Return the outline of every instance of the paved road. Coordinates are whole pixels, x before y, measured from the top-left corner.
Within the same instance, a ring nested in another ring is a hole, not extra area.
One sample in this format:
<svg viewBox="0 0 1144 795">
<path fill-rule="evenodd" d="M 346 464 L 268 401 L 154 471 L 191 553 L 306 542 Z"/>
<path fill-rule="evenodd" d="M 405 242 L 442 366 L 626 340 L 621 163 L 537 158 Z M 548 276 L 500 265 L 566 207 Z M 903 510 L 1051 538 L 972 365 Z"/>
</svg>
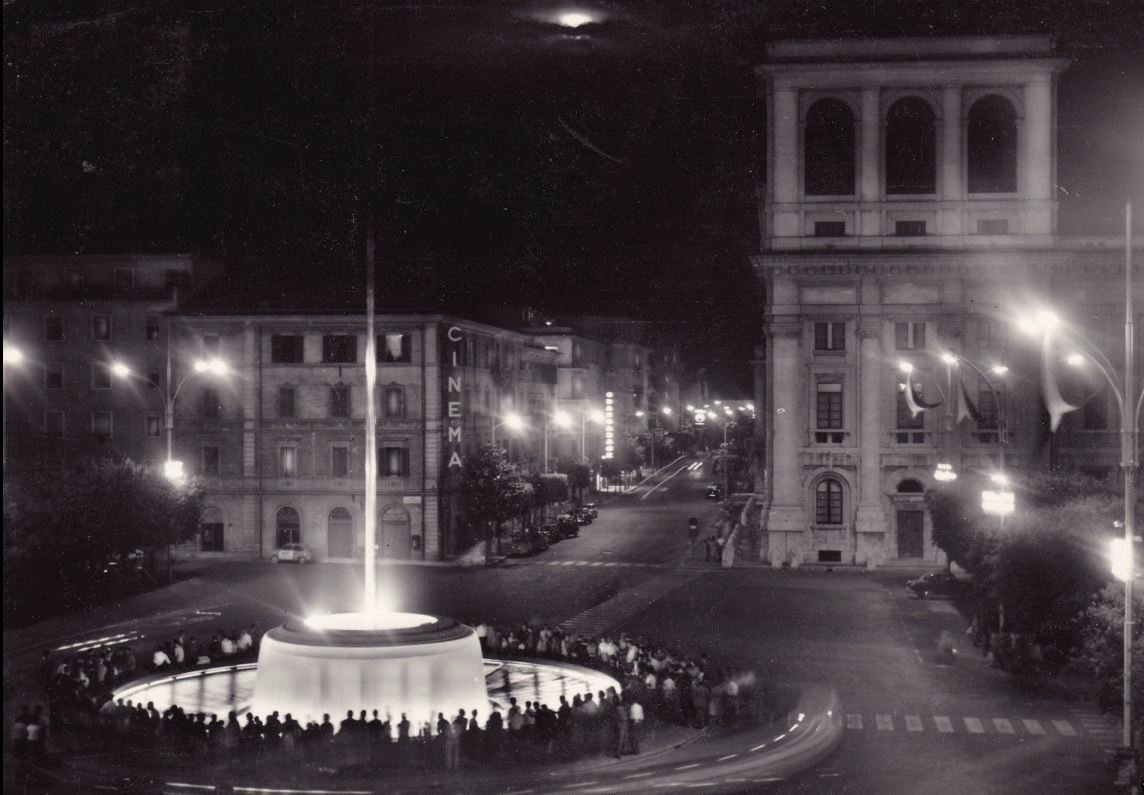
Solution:
<svg viewBox="0 0 1144 795">
<path fill-rule="evenodd" d="M 538 621 L 628 631 L 683 649 L 702 650 L 737 671 L 756 670 L 762 681 L 803 681 L 836 689 L 848 727 L 841 748 L 814 769 L 799 773 L 777 766 L 775 776 L 742 775 L 735 766 L 749 750 L 724 737 L 696 742 L 667 760 L 634 762 L 605 781 L 582 785 L 583 791 L 619 791 L 621 781 L 730 790 L 794 793 L 1090 793 L 1103 791 L 1112 771 L 1104 750 L 1116 744 L 1112 722 L 1083 705 L 1022 694 L 1005 676 L 985 666 L 972 648 L 963 650 L 954 666 L 941 663 L 936 638 L 944 629 L 959 638 L 966 624 L 949 602 L 908 600 L 903 589 L 906 573 L 714 568 L 687 546 L 686 519 L 694 514 L 707 525 L 720 516 L 718 507 L 702 497 L 712 474 L 685 461 L 670 467 L 631 494 L 610 500 L 579 538 L 566 540 L 541 554 L 489 570 L 385 566 L 379 579 L 401 608 L 423 610 L 471 620 Z M 5 636 L 6 682 L 44 646 L 124 632 L 161 639 L 180 625 L 208 636 L 214 626 L 267 625 L 289 614 L 352 609 L 360 592 L 360 570 L 347 564 L 275 567 L 261 562 L 202 566 L 198 578 L 116 609 L 103 609 Z"/>
</svg>

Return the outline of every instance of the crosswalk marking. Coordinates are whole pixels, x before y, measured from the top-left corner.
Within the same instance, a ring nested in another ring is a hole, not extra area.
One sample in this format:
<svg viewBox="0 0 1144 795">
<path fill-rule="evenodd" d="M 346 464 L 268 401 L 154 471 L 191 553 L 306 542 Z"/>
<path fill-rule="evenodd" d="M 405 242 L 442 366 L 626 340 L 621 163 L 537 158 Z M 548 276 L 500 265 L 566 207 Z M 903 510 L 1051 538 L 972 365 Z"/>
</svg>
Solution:
<svg viewBox="0 0 1144 795">
<path fill-rule="evenodd" d="M 892 717 L 888 715 L 876 715 L 876 725 L 879 730 L 888 731 L 893 731 L 893 726 Z"/>
<path fill-rule="evenodd" d="M 912 715 L 907 715 L 905 718 L 906 725 L 908 732 L 919 732 L 924 731 L 920 717 Z"/>
<path fill-rule="evenodd" d="M 953 733 L 953 727 L 950 718 L 945 716 L 935 716 L 934 721 L 940 733 Z"/>
<path fill-rule="evenodd" d="M 847 729 L 854 729 L 859 730 L 863 728 L 863 719 L 861 715 L 853 714 L 847 714 L 846 719 L 846 723 Z"/>
<path fill-rule="evenodd" d="M 976 734 L 984 733 L 985 730 L 980 720 L 975 717 L 967 717 L 963 719 L 969 733 Z"/>
<path fill-rule="evenodd" d="M 1052 724 L 1059 734 L 1066 736 L 1076 736 L 1076 732 L 1068 722 L 1063 720 L 1052 720 Z"/>
<path fill-rule="evenodd" d="M 1022 722 L 1028 732 L 1035 735 L 1044 735 L 1045 731 L 1041 725 L 1037 720 L 1029 719 L 1023 719 Z"/>
<path fill-rule="evenodd" d="M 993 722 L 999 734 L 1014 734 L 1014 729 L 1012 724 L 1008 719 L 998 718 L 994 718 Z"/>
</svg>

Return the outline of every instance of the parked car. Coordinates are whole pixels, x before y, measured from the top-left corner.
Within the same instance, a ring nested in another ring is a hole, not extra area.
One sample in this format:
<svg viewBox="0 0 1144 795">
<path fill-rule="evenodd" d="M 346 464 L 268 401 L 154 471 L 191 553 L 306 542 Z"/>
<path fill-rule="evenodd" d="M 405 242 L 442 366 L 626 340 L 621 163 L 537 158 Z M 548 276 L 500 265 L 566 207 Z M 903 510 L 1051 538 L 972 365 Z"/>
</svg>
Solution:
<svg viewBox="0 0 1144 795">
<path fill-rule="evenodd" d="M 561 538 L 568 538 L 579 536 L 581 522 L 576 513 L 566 513 L 557 517 L 556 523 L 557 531 Z"/>
<path fill-rule="evenodd" d="M 589 502 L 581 505 L 581 510 L 587 513 L 593 520 L 598 518 L 598 511 L 595 503 Z"/>
<path fill-rule="evenodd" d="M 535 527 L 527 526 L 510 534 L 506 544 L 506 554 L 514 556 L 522 556 L 535 554 L 548 548 L 549 544 L 539 529 Z"/>
<path fill-rule="evenodd" d="M 311 562 L 314 558 L 310 550 L 304 544 L 296 543 L 288 543 L 283 546 L 274 553 L 271 557 L 271 561 L 275 564 L 288 561 L 303 564 Z"/>
<path fill-rule="evenodd" d="M 584 525 L 591 524 L 594 518 L 592 514 L 583 508 L 577 508 L 570 511 L 568 515 L 580 525 Z"/>
<path fill-rule="evenodd" d="M 965 581 L 961 580 L 949 571 L 934 571 L 926 574 L 921 577 L 907 581 L 906 586 L 908 591 L 920 599 L 925 599 L 935 596 L 950 597 L 968 588 L 969 584 Z"/>
<path fill-rule="evenodd" d="M 722 499 L 724 495 L 723 487 L 719 484 L 713 483 L 708 486 L 705 497 L 708 499 Z"/>
<path fill-rule="evenodd" d="M 548 545 L 556 544 L 564 538 L 556 523 L 549 523 L 542 526 L 539 531 Z"/>
</svg>

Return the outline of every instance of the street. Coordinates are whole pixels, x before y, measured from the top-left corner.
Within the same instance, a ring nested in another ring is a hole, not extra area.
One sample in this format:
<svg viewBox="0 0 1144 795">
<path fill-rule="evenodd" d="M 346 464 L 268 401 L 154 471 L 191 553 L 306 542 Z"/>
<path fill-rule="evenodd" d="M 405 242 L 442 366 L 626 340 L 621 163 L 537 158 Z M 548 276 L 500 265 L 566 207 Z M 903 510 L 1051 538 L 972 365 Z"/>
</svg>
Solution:
<svg viewBox="0 0 1144 795">
<path fill-rule="evenodd" d="M 731 768 L 745 751 L 733 736 L 704 738 L 654 762 L 654 782 L 701 784 L 727 790 L 766 788 L 777 793 L 826 793 L 1097 792 L 1111 778 L 1104 748 L 1116 745 L 1110 722 L 1085 705 L 1023 694 L 1006 675 L 986 666 L 964 637 L 966 623 L 949 601 L 909 599 L 902 585 L 909 575 L 900 571 L 721 569 L 703 562 L 703 549 L 688 549 L 687 517 L 697 516 L 705 528 L 720 515 L 718 505 L 702 496 L 712 477 L 707 466 L 694 471 L 685 459 L 630 493 L 601 505 L 598 519 L 579 534 L 531 558 L 512 559 L 493 569 L 384 565 L 378 581 L 399 608 L 454 616 L 466 621 L 545 622 L 587 632 L 622 631 L 676 648 L 702 652 L 734 672 L 755 671 L 761 683 L 806 683 L 835 689 L 848 726 L 840 749 L 813 769 L 768 780 L 742 777 Z M 347 563 L 294 566 L 260 563 L 194 563 L 198 575 L 167 590 L 139 597 L 120 608 L 108 607 L 5 634 L 6 704 L 19 697 L 12 687 L 31 671 L 41 649 L 118 633 L 159 641 L 183 627 L 190 633 L 255 623 L 264 628 L 290 615 L 349 609 L 360 590 L 361 570 Z M 967 643 L 952 665 L 941 659 L 936 641 L 942 630 Z M 639 777 L 638 758 L 625 764 L 624 777 Z M 622 790 L 618 773 L 612 789 Z"/>
</svg>

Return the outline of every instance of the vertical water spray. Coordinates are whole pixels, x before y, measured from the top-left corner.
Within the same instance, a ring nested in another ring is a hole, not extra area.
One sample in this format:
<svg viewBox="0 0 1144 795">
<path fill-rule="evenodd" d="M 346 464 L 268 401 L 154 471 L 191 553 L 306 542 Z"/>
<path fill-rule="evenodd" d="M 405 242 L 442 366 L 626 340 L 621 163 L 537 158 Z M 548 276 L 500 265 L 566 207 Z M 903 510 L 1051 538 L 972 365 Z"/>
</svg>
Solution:
<svg viewBox="0 0 1144 795">
<path fill-rule="evenodd" d="M 376 517 L 377 481 L 376 412 L 375 393 L 377 369 L 376 363 L 375 308 L 375 267 L 376 245 L 375 233 L 372 223 L 366 236 L 366 305 L 367 329 L 365 370 L 366 374 L 366 403 L 364 501 L 364 589 L 362 611 L 367 616 L 375 615 L 377 604 L 376 562 Z"/>
</svg>

